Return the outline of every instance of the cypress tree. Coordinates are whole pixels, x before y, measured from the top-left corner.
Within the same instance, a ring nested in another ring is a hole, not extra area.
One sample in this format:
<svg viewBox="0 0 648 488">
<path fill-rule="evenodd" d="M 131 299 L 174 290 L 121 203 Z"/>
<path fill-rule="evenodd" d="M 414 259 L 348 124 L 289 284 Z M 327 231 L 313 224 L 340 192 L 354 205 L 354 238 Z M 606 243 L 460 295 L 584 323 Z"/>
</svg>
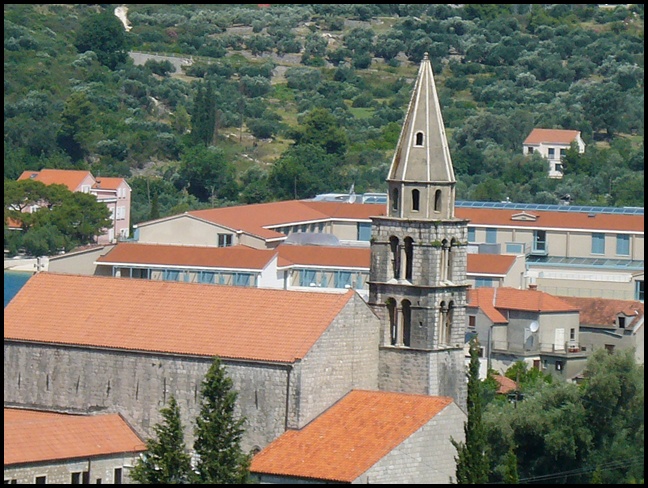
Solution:
<svg viewBox="0 0 648 488">
<path fill-rule="evenodd" d="M 245 483 L 248 479 L 251 456 L 242 451 L 241 442 L 244 431 L 243 426 L 245 418 L 237 418 L 234 413 L 238 393 L 232 389 L 233 385 L 232 380 L 228 377 L 219 357 L 215 357 L 211 366 L 203 381 L 201 391 L 201 409 L 196 421 L 194 449 L 198 457 L 195 472 L 194 483 L 199 484 L 238 484 Z"/>
<path fill-rule="evenodd" d="M 477 340 L 473 339 L 470 344 L 470 359 L 468 375 L 467 408 L 467 420 L 464 424 L 465 442 L 458 442 L 452 439 L 452 443 L 457 450 L 456 483 L 461 484 L 482 484 L 488 482 L 489 464 L 487 454 L 486 434 L 482 419 L 482 406 L 481 387 L 479 377 L 479 349 Z"/>
<path fill-rule="evenodd" d="M 191 471 L 190 457 L 185 448 L 183 428 L 180 417 L 180 410 L 175 398 L 171 396 L 167 407 L 160 410 L 164 422 L 154 425 L 154 429 L 157 438 L 146 440 L 147 452 L 136 463 L 131 472 L 130 477 L 141 484 L 188 484 Z"/>
</svg>

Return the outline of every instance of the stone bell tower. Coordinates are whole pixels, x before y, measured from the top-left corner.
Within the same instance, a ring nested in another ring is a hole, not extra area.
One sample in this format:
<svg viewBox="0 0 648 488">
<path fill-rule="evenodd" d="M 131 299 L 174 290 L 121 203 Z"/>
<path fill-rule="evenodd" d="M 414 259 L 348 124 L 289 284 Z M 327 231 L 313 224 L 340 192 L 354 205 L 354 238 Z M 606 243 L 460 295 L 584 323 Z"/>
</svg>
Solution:
<svg viewBox="0 0 648 488">
<path fill-rule="evenodd" d="M 372 217 L 371 262 L 369 289 L 369 304 L 382 321 L 379 375 L 379 389 L 388 391 L 451 396 L 462 409 L 466 408 L 466 384 L 464 346 L 466 327 L 466 305 L 467 221 L 455 218 L 454 211 L 456 183 L 430 61 L 426 53 L 421 63 L 388 177 L 388 199 L 386 217 Z"/>
</svg>

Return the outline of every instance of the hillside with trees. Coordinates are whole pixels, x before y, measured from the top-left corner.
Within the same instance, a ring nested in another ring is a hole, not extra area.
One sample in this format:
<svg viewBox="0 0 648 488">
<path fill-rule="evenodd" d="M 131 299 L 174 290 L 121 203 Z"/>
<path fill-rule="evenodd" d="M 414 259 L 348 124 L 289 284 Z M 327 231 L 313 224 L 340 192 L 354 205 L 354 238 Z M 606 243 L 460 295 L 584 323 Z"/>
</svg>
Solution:
<svg viewBox="0 0 648 488">
<path fill-rule="evenodd" d="M 24 169 L 61 168 L 87 169 L 97 176 L 125 176 L 133 189 L 132 223 L 197 208 L 310 197 L 323 192 L 346 192 L 353 183 L 357 192 L 385 191 L 385 180 L 420 60 L 427 51 L 432 62 L 457 179 L 457 199 L 557 203 L 567 194 L 574 205 L 643 206 L 644 5 L 499 5 L 233 4 L 128 4 L 128 31 L 109 4 L 5 4 L 4 177 L 13 181 Z M 568 151 L 563 179 L 548 179 L 546 161 L 522 154 L 522 141 L 534 127 L 580 130 L 588 148 L 583 155 Z M 172 56 L 191 61 L 178 72 L 168 58 L 158 57 L 136 65 L 134 52 Z"/>
</svg>

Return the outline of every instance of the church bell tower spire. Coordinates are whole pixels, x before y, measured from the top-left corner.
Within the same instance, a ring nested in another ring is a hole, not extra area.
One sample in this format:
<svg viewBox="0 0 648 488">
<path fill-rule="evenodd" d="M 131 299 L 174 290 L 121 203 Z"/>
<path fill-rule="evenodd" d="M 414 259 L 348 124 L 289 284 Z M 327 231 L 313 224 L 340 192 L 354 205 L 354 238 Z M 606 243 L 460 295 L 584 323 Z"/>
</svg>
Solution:
<svg viewBox="0 0 648 488">
<path fill-rule="evenodd" d="M 371 262 L 369 288 L 369 304 L 382 321 L 379 373 L 379 387 L 383 390 L 454 397 L 461 408 L 465 408 L 466 396 L 464 342 L 466 327 L 465 307 L 466 303 L 467 221 L 455 218 L 455 178 L 430 60 L 426 53 L 420 65 L 398 143 L 387 178 L 388 196 L 386 217 L 372 217 Z"/>
</svg>

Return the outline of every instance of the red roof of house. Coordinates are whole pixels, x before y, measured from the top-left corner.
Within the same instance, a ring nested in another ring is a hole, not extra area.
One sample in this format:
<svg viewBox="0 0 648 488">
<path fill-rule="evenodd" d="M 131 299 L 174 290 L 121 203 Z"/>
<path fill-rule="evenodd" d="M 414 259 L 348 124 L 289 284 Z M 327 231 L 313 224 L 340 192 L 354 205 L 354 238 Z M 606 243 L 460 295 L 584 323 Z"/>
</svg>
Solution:
<svg viewBox="0 0 648 488">
<path fill-rule="evenodd" d="M 105 189 L 114 190 L 118 189 L 121 185 L 125 183 L 126 180 L 124 178 L 112 177 L 96 177 L 96 182 L 93 186 L 94 189 Z"/>
<path fill-rule="evenodd" d="M 498 382 L 499 386 L 497 390 L 497 394 L 505 394 L 509 392 L 517 389 L 517 385 L 515 381 L 505 376 L 501 375 L 493 375 L 493 378 Z"/>
<path fill-rule="evenodd" d="M 49 169 L 44 169 L 40 171 L 34 171 L 26 170 L 19 176 L 18 180 L 33 179 L 41 182 L 47 185 L 54 184 L 61 184 L 66 186 L 72 191 L 76 191 L 81 184 L 88 176 L 92 176 L 89 171 L 77 170 Z"/>
<path fill-rule="evenodd" d="M 616 328 L 617 315 L 622 314 L 633 319 L 632 323 L 636 323 L 635 320 L 642 320 L 644 316 L 644 304 L 638 301 L 620 300 L 603 298 L 581 297 L 573 297 L 561 296 L 560 299 L 580 309 L 580 324 L 583 326 L 596 326 L 610 328 Z"/>
<path fill-rule="evenodd" d="M 303 358 L 355 293 L 351 290 L 341 293 L 293 291 L 217 285 L 90 276 L 67 275 L 44 272 L 32 276 L 4 309 L 4 340 L 28 341 L 205 356 L 281 362 L 291 362 Z"/>
<path fill-rule="evenodd" d="M 574 130 L 548 129 L 534 128 L 524 141 L 523 144 L 529 144 L 529 145 L 545 143 L 570 144 L 580 135 L 580 131 Z"/>
<path fill-rule="evenodd" d="M 314 266 L 344 268 L 363 268 L 368 270 L 370 266 L 370 248 L 321 246 L 309 245 L 286 245 L 282 244 L 276 248 L 279 253 L 279 264 L 282 266 L 299 265 L 304 266 Z"/>
<path fill-rule="evenodd" d="M 72 415 L 4 408 L 4 465 L 66 460 L 68 459 L 141 452 L 145 450 L 145 444 L 119 414 L 107 414 L 87 416 Z"/>
<path fill-rule="evenodd" d="M 467 255 L 467 274 L 479 274 L 506 275 L 511 268 L 516 259 L 514 255 L 479 254 L 471 254 L 473 253 Z"/>
<path fill-rule="evenodd" d="M 118 244 L 110 251 L 97 259 L 97 263 L 112 264 L 130 264 L 160 266 L 164 265 L 209 268 L 245 269 L 250 270 L 262 270 L 277 253 L 277 250 L 262 250 L 240 245 L 229 247 L 211 247 L 130 243 L 124 242 Z"/>
<path fill-rule="evenodd" d="M 447 397 L 356 390 L 351 392 L 301 430 L 288 430 L 254 457 L 251 464 L 251 472 L 349 483 L 356 479 L 452 403 L 452 399 Z"/>
<path fill-rule="evenodd" d="M 468 289 L 467 306 L 478 308 L 488 317 L 491 322 L 496 323 L 508 323 L 508 321 L 495 306 L 494 296 L 495 288 L 483 287 L 484 288 Z"/>
</svg>

